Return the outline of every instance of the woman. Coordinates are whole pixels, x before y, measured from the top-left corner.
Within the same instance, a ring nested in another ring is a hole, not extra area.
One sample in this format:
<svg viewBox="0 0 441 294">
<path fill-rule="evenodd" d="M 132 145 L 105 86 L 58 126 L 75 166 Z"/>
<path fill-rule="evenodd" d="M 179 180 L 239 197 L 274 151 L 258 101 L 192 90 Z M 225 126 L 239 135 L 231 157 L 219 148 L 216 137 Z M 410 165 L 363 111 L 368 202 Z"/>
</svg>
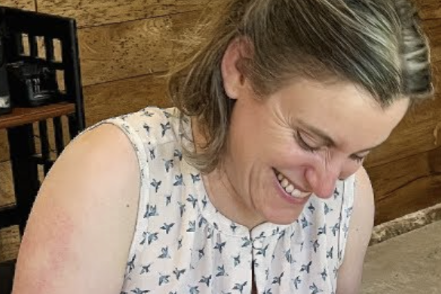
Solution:
<svg viewBox="0 0 441 294">
<path fill-rule="evenodd" d="M 431 92 L 429 54 L 426 39 L 420 29 L 411 6 L 406 0 L 384 1 L 365 0 L 353 1 L 236 0 L 227 2 L 196 53 L 170 76 L 170 94 L 177 108 L 165 109 L 147 108 L 135 113 L 102 122 L 76 139 L 58 160 L 43 184 L 32 212 L 19 254 L 14 293 L 284 293 L 357 293 L 360 285 L 363 260 L 372 229 L 374 210 L 372 189 L 362 163 L 370 150 L 383 143 L 405 114 L 411 104 Z"/>
</svg>

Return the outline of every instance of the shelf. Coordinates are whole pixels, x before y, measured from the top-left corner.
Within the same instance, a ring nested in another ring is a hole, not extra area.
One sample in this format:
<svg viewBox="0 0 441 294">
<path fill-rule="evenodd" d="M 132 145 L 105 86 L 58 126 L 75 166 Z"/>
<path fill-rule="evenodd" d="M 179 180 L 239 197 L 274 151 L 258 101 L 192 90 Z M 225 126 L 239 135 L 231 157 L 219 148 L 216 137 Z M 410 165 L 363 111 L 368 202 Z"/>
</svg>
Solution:
<svg viewBox="0 0 441 294">
<path fill-rule="evenodd" d="M 61 102 L 48 105 L 38 107 L 28 108 L 17 107 L 13 109 L 11 113 L 4 115 L 0 115 L 0 129 L 10 128 L 43 120 L 50 118 L 71 114 L 75 112 L 75 103 Z"/>
</svg>

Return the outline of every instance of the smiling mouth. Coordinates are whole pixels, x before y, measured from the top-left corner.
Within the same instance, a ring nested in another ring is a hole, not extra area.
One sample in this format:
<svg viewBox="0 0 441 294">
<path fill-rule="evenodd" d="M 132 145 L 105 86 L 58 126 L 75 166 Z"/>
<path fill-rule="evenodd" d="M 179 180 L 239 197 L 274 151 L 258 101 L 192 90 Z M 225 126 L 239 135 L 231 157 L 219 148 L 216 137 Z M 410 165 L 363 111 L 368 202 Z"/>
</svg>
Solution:
<svg viewBox="0 0 441 294">
<path fill-rule="evenodd" d="M 312 193 L 304 192 L 296 188 L 295 184 L 289 181 L 286 177 L 276 170 L 274 170 L 281 187 L 285 190 L 286 193 L 294 198 L 303 199 L 309 197 Z"/>
</svg>

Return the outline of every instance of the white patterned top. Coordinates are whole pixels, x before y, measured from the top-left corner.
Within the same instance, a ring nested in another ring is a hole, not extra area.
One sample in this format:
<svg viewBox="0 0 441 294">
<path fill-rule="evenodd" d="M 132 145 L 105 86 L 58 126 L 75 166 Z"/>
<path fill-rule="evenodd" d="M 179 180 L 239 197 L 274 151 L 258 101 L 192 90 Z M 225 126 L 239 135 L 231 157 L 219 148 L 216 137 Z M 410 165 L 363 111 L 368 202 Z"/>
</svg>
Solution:
<svg viewBox="0 0 441 294">
<path fill-rule="evenodd" d="M 257 293 L 267 294 L 288 293 L 335 293 L 338 271 L 343 259 L 354 195 L 354 176 L 337 183 L 334 196 L 326 200 L 312 196 L 297 221 L 289 225 L 262 224 L 251 230 L 226 218 L 212 205 L 202 182 L 200 172 L 186 162 L 182 155 L 182 144 L 190 144 L 183 132 L 191 138 L 191 123 L 187 117 L 180 121 L 178 109 L 147 108 L 138 112 L 107 120 L 101 123 L 111 123 L 121 128 L 131 141 L 138 158 L 141 177 L 140 199 L 135 233 L 130 249 L 124 283 L 121 293 L 134 294 L 156 293 L 160 294 L 251 293 L 253 280 L 256 284 Z"/>
</svg>

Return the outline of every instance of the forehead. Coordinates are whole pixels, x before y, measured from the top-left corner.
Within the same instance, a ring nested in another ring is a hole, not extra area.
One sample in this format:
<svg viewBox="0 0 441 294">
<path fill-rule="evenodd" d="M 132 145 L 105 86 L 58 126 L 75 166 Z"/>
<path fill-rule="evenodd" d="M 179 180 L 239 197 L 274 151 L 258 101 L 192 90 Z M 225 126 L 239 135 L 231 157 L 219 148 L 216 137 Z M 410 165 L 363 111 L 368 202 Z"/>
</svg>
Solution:
<svg viewBox="0 0 441 294">
<path fill-rule="evenodd" d="M 375 145 L 384 141 L 406 113 L 408 106 L 408 99 L 399 99 L 386 108 L 382 108 L 374 99 L 370 93 L 351 83 L 345 82 L 324 83 L 310 80 L 302 80 L 293 82 L 274 94 L 275 103 L 281 107 L 280 111 L 284 113 L 294 127 L 300 120 L 328 134 L 337 142 L 347 143 L 352 138 L 361 144 Z"/>
</svg>

